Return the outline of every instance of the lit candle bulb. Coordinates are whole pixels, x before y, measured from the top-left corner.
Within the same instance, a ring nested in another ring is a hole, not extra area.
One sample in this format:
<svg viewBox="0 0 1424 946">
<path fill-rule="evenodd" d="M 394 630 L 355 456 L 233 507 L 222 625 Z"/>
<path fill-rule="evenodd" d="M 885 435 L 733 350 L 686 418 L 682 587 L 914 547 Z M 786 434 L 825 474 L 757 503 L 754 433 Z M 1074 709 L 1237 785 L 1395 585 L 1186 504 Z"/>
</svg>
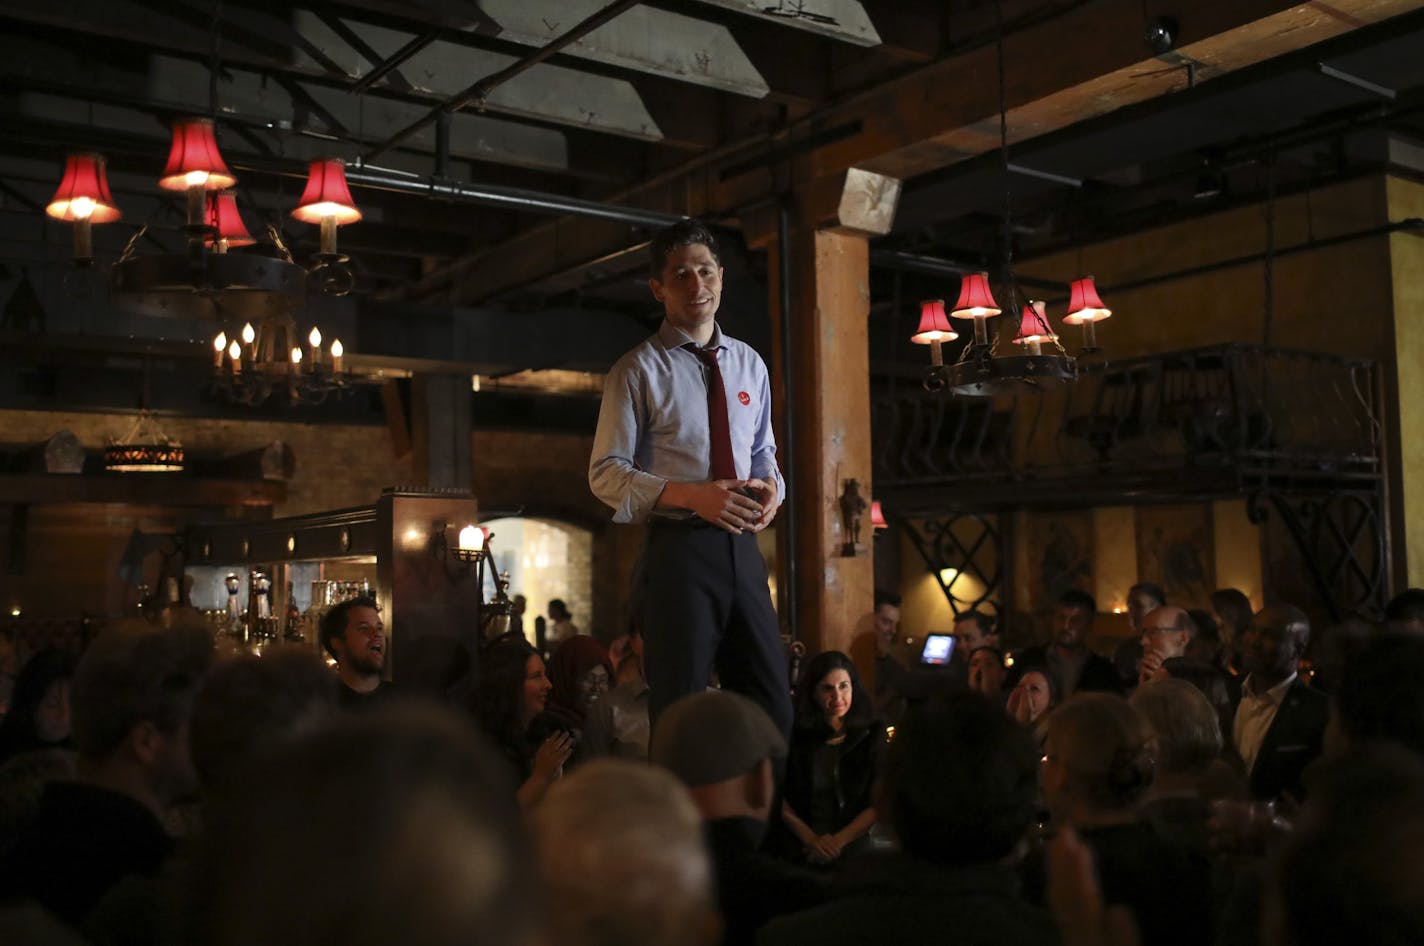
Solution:
<svg viewBox="0 0 1424 946">
<path fill-rule="evenodd" d="M 239 374 L 241 370 L 241 347 L 235 339 L 230 345 L 228 349 L 228 354 L 232 362 L 233 371 L 234 375 Z"/>
<path fill-rule="evenodd" d="M 292 347 L 290 355 L 291 363 L 294 370 L 299 370 L 303 357 L 300 347 Z"/>
<path fill-rule="evenodd" d="M 318 328 L 314 326 L 309 334 L 308 339 L 311 348 L 312 362 L 313 366 L 319 364 L 320 358 L 320 348 L 322 340 L 321 334 Z"/>
<path fill-rule="evenodd" d="M 213 342 L 214 352 L 214 367 L 218 369 L 222 369 L 223 358 L 226 352 L 228 345 L 225 332 L 220 332 Z"/>
<path fill-rule="evenodd" d="M 255 342 L 255 331 L 253 327 L 250 323 L 246 323 L 243 328 L 241 333 L 241 337 L 244 344 L 251 345 Z"/>
<path fill-rule="evenodd" d="M 339 339 L 334 339 L 330 348 L 332 359 L 333 372 L 340 373 L 342 370 L 342 362 L 344 354 L 344 347 Z"/>
<path fill-rule="evenodd" d="M 477 550 L 482 548 L 484 544 L 484 535 L 483 530 L 472 525 L 468 525 L 459 532 L 458 547 L 463 550 Z"/>
</svg>

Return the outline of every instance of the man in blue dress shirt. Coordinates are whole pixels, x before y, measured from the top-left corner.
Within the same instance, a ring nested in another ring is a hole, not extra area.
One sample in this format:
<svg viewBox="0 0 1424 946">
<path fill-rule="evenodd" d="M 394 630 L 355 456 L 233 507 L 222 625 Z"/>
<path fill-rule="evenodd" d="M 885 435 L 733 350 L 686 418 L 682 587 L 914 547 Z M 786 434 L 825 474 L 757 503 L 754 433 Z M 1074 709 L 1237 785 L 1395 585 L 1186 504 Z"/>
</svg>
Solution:
<svg viewBox="0 0 1424 946">
<path fill-rule="evenodd" d="M 722 686 L 756 700 L 784 732 L 790 732 L 791 714 L 785 655 L 755 535 L 770 524 L 786 492 L 776 460 L 768 376 L 764 362 L 750 346 L 724 335 L 716 323 L 723 273 L 714 236 L 699 222 L 687 220 L 661 231 L 651 243 L 651 290 L 666 312 L 658 332 L 620 359 L 607 376 L 588 477 L 594 494 L 614 510 L 614 522 L 650 524 L 633 591 L 636 616 L 644 637 L 644 659 L 652 719 L 679 697 L 705 688 L 714 667 Z"/>
</svg>

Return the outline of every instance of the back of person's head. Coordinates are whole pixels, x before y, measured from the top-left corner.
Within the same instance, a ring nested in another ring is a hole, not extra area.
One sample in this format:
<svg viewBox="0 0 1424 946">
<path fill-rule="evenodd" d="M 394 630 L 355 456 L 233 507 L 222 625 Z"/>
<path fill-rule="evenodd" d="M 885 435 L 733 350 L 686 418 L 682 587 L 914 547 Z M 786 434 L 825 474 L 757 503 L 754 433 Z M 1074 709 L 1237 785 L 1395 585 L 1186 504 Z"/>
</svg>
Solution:
<svg viewBox="0 0 1424 946">
<path fill-rule="evenodd" d="M 1045 748 L 1050 762 L 1061 766 L 1067 777 L 1065 789 L 1075 802 L 1100 811 L 1113 812 L 1131 809 L 1151 785 L 1154 771 L 1154 737 L 1148 722 L 1123 697 L 1101 693 L 1080 693 L 1069 698 L 1047 718 Z"/>
<path fill-rule="evenodd" d="M 883 606 L 891 606 L 897 608 L 902 607 L 902 597 L 900 594 L 883 589 L 876 589 L 874 592 L 873 605 L 876 610 Z"/>
<path fill-rule="evenodd" d="M 337 708 L 337 682 L 317 655 L 308 649 L 277 648 L 266 650 L 262 656 L 242 655 L 216 666 L 197 693 L 192 710 L 190 744 L 194 767 L 203 786 L 211 791 L 257 750 L 319 721 Z"/>
<path fill-rule="evenodd" d="M 700 817 L 685 788 L 668 771 L 629 761 L 602 758 L 586 764 L 554 784 L 530 818 L 551 919 L 550 941 L 565 946 L 702 946 L 718 938 L 710 861 L 703 844 Z"/>
<path fill-rule="evenodd" d="M 1081 609 L 1091 614 L 1096 614 L 1097 608 L 1095 598 L 1087 592 L 1079 589 L 1068 589 L 1058 596 L 1057 602 L 1058 606 Z"/>
<path fill-rule="evenodd" d="M 71 693 L 73 738 L 81 759 L 101 760 L 115 752 L 138 724 L 150 723 L 165 735 L 176 736 L 190 715 L 192 700 L 213 658 L 214 644 L 211 633 L 204 628 L 187 625 L 166 630 L 138 619 L 116 623 L 99 634 L 83 655 L 76 670 Z"/>
<path fill-rule="evenodd" d="M 784 758 L 788 752 L 785 738 L 764 710 L 745 696 L 726 690 L 707 690 L 680 698 L 669 706 L 660 717 L 650 743 L 650 761 L 669 770 L 689 787 L 700 787 L 747 775 L 763 760 Z"/>
<path fill-rule="evenodd" d="M 850 727 L 866 727 L 875 719 L 873 703 L 861 680 L 858 670 L 853 660 L 842 651 L 825 651 L 810 659 L 802 670 L 796 700 L 795 726 L 799 729 L 818 732 L 828 728 L 823 711 L 818 701 L 816 692 L 819 684 L 834 671 L 844 671 L 850 679 L 852 702 L 843 722 Z"/>
<path fill-rule="evenodd" d="M 1254 612 L 1249 598 L 1242 592 L 1234 588 L 1223 588 L 1213 592 L 1210 596 L 1211 608 L 1226 626 L 1221 629 L 1224 636 L 1233 639 L 1244 633 L 1251 623 Z"/>
<path fill-rule="evenodd" d="M 1011 721 L 1003 710 L 978 693 L 958 692 L 913 708 L 897 728 L 886 763 L 881 804 L 904 851 L 918 858 L 947 865 L 994 862 L 1008 855 L 1022 838 L 1035 817 L 1038 791 L 1037 776 L 1039 752 L 1031 733 Z"/>
<path fill-rule="evenodd" d="M 1346 657 L 1336 695 L 1335 707 L 1341 731 L 1350 743 L 1395 742 L 1424 759 L 1424 650 L 1424 638 L 1409 634 L 1387 633 L 1357 640 Z"/>
<path fill-rule="evenodd" d="M 1163 774 L 1201 775 L 1222 755 L 1223 743 L 1217 712 L 1203 694 L 1192 684 L 1182 680 L 1151 680 L 1139 685 L 1128 701 L 1146 720 L 1155 736 L 1158 767 Z"/>
<path fill-rule="evenodd" d="M 207 833 L 191 871 L 181 941 L 216 946 L 280 943 L 290 946 L 499 946 L 531 942 L 533 883 L 512 783 L 502 759 L 482 737 L 461 720 L 430 705 L 396 705 L 369 713 L 340 715 L 261 754 L 213 796 L 206 815 Z"/>
<path fill-rule="evenodd" d="M 537 652 L 517 631 L 494 639 L 482 648 L 477 665 L 477 679 L 472 704 L 473 714 L 485 732 L 497 739 L 516 742 L 522 737 L 521 714 L 523 687 L 530 658 L 538 656 Z"/>
<path fill-rule="evenodd" d="M 358 596 L 342 601 L 335 605 L 322 616 L 318 630 L 319 643 L 329 656 L 334 659 L 338 656 L 332 645 L 333 640 L 343 637 L 347 628 L 349 612 L 356 608 L 361 607 L 379 611 L 379 605 L 373 597 Z"/>
<path fill-rule="evenodd" d="M 1310 799 L 1274 862 L 1268 896 L 1266 942 L 1276 946 L 1329 946 L 1348 942 L 1354 946 L 1404 946 L 1424 942 L 1424 872 L 1417 867 L 1419 852 L 1424 848 L 1424 760 L 1397 747 L 1379 745 L 1353 750 L 1311 773 Z"/>
<path fill-rule="evenodd" d="M 548 608 L 548 612 L 551 617 L 556 620 L 565 620 L 570 619 L 571 615 L 564 601 L 556 598 L 549 601 Z"/>
<path fill-rule="evenodd" d="M 1219 646 L 1221 641 L 1219 624 L 1207 609 L 1193 608 L 1186 611 L 1187 615 L 1195 629 L 1195 638 L 1214 647 Z"/>
<path fill-rule="evenodd" d="M 649 245 L 649 258 L 650 274 L 653 278 L 661 280 L 669 255 L 679 247 L 700 244 L 705 246 L 720 265 L 721 261 L 718 241 L 709 228 L 698 219 L 683 219 L 672 224 L 655 234 Z"/>
<path fill-rule="evenodd" d="M 1165 606 L 1167 602 L 1167 597 L 1163 588 L 1158 584 L 1151 582 L 1140 582 L 1131 586 L 1128 591 L 1129 598 L 1135 595 L 1141 595 L 1150 599 L 1158 607 Z"/>
<path fill-rule="evenodd" d="M 1390 600 L 1385 607 L 1385 621 L 1390 628 L 1397 631 L 1410 631 L 1417 632 L 1424 631 L 1424 589 L 1416 588 L 1408 588 Z"/>
</svg>

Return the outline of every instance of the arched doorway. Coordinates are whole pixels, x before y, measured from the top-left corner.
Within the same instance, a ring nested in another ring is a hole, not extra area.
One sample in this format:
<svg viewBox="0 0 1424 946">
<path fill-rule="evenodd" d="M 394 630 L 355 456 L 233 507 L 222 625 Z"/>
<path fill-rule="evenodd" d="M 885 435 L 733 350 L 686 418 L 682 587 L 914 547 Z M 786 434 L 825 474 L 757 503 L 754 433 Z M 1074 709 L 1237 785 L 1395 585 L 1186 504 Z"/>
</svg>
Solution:
<svg viewBox="0 0 1424 946">
<path fill-rule="evenodd" d="M 509 517 L 485 521 L 482 525 L 492 532 L 493 572 L 509 572 L 509 595 L 524 595 L 528 602 L 522 629 L 530 643 L 535 643 L 535 618 L 547 615 L 548 601 L 558 598 L 564 601 L 576 626 L 584 633 L 593 633 L 593 534 L 589 530 L 552 519 Z"/>
</svg>

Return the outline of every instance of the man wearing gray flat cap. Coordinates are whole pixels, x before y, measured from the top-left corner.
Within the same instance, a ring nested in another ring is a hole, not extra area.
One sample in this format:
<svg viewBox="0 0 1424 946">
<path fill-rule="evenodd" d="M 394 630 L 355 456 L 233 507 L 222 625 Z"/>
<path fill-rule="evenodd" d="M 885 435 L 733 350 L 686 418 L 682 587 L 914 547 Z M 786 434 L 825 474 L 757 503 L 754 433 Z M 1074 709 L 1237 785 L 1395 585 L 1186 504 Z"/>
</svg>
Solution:
<svg viewBox="0 0 1424 946">
<path fill-rule="evenodd" d="M 750 944 L 757 929 L 776 916 L 809 908 L 824 901 L 827 881 L 816 874 L 779 861 L 758 851 L 772 810 L 774 795 L 773 760 L 786 757 L 787 742 L 769 716 L 752 700 L 730 691 L 708 690 L 676 700 L 657 721 L 650 745 L 650 762 L 669 770 L 687 786 L 704 821 L 704 832 L 716 874 L 719 904 L 724 920 L 724 945 Z"/>
</svg>

